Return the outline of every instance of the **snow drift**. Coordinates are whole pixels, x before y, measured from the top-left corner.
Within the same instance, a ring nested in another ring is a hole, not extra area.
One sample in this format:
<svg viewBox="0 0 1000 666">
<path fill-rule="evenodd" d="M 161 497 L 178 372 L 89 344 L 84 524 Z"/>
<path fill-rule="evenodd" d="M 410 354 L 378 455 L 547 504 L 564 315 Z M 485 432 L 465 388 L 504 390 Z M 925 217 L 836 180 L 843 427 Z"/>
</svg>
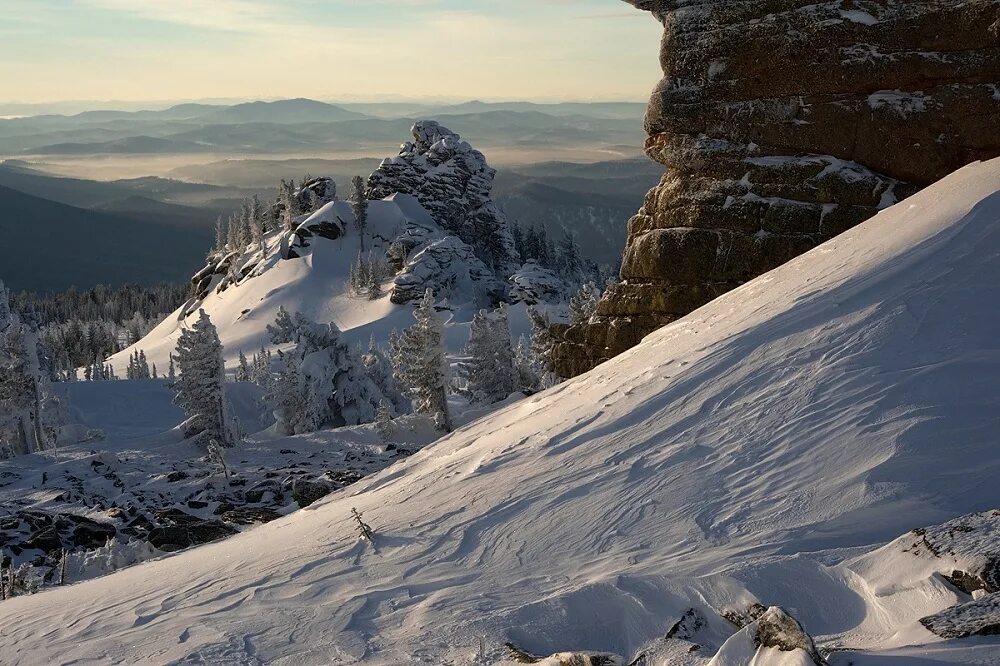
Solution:
<svg viewBox="0 0 1000 666">
<path fill-rule="evenodd" d="M 968 166 L 893 208 L 651 335 L 639 347 L 569 382 L 466 426 L 407 460 L 286 518 L 233 538 L 89 582 L 0 604 L 0 653 L 8 663 L 409 663 L 468 663 L 477 658 L 481 636 L 490 662 L 502 658 L 505 640 L 538 654 L 580 650 L 656 654 L 666 633 L 691 608 L 705 621 L 691 624 L 690 639 L 702 646 L 683 663 L 706 663 L 725 644 L 715 663 L 769 663 L 726 621 L 757 605 L 783 607 L 819 645 L 852 651 L 833 655 L 830 662 L 864 664 L 887 651 L 899 659 L 931 651 L 941 660 L 1000 659 L 1000 643 L 986 639 L 944 645 L 917 621 L 962 599 L 933 573 L 874 566 L 864 556 L 909 530 L 996 505 L 1000 316 L 994 307 L 1000 275 L 1000 160 Z M 358 539 L 351 516 L 355 506 L 376 532 L 374 544 Z M 779 656 L 784 663 L 808 663 L 802 649 Z"/>
</svg>

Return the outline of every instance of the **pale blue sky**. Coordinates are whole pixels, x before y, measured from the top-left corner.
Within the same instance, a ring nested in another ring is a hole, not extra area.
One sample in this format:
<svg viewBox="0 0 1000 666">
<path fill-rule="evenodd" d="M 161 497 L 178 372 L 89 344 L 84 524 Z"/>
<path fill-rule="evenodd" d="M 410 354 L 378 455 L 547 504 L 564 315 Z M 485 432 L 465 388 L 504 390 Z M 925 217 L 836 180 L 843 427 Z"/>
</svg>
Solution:
<svg viewBox="0 0 1000 666">
<path fill-rule="evenodd" d="M 653 19 L 618 0 L 0 0 L 0 101 L 38 102 L 73 99 L 166 100 L 209 98 L 268 98 L 301 96 L 341 100 L 427 97 L 553 100 L 644 100 L 659 76 L 656 63 L 660 28 Z"/>
</svg>

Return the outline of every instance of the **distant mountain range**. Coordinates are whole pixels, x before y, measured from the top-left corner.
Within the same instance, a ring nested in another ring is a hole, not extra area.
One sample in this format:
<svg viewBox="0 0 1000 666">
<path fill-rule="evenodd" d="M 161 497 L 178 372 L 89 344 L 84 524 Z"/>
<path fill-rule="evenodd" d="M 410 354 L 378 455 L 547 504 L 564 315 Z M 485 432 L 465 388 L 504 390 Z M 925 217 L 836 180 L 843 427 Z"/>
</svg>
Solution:
<svg viewBox="0 0 1000 666">
<path fill-rule="evenodd" d="M 488 103 L 475 101 L 454 105 L 378 104 L 334 105 L 307 98 L 231 105 L 183 104 L 160 110 L 124 111 L 88 111 L 73 115 L 46 115 L 0 120 L 0 155 L 143 155 L 221 153 L 283 153 L 373 149 L 394 141 L 418 118 L 439 118 L 479 145 L 520 146 L 530 148 L 573 145 L 622 146 L 637 153 L 644 139 L 640 123 L 645 105 L 633 103 L 580 103 L 540 104 L 524 102 Z"/>
</svg>

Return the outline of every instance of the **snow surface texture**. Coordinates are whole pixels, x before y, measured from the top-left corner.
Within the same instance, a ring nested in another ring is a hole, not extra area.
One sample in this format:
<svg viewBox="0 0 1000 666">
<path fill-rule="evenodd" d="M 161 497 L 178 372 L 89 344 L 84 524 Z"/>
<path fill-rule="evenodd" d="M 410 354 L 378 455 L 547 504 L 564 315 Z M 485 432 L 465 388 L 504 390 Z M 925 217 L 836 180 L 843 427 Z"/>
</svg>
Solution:
<svg viewBox="0 0 1000 666">
<path fill-rule="evenodd" d="M 633 350 L 579 377 L 466 426 L 403 462 L 300 511 L 247 533 L 95 580 L 0 604 L 0 654 L 9 663 L 411 663 L 471 663 L 484 635 L 486 658 L 501 661 L 508 640 L 537 655 L 585 649 L 631 656 L 656 643 L 692 607 L 707 619 L 691 640 L 702 646 L 685 663 L 707 663 L 736 630 L 719 616 L 760 604 L 785 608 L 822 647 L 838 647 L 831 664 L 998 662 L 1000 643 L 985 637 L 941 644 L 918 620 L 962 601 L 961 594 L 938 575 L 877 566 L 858 557 L 912 529 L 995 505 L 1000 316 L 992 305 L 1000 275 L 1000 160 L 971 165 L 803 256 L 747 284 L 653 334 Z M 350 518 L 355 506 L 375 531 L 374 542 L 359 540 Z M 769 657 L 760 647 L 753 663 L 796 663 L 796 651 Z"/>
</svg>

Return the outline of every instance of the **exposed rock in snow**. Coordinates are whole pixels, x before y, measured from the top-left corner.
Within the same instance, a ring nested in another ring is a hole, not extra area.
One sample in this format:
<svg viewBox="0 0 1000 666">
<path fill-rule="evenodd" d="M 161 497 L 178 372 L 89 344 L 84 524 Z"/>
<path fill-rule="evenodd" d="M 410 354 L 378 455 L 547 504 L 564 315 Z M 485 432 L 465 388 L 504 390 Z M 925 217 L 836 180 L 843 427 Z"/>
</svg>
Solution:
<svg viewBox="0 0 1000 666">
<path fill-rule="evenodd" d="M 770 607 L 754 621 L 743 628 L 726 641 L 714 658 L 709 662 L 709 666 L 747 666 L 771 664 L 822 666 L 826 663 L 816 648 L 812 638 L 804 631 L 800 623 L 779 607 Z"/>
<path fill-rule="evenodd" d="M 543 303 L 552 303 L 564 300 L 567 294 L 568 288 L 564 280 L 553 271 L 538 264 L 534 259 L 530 259 L 509 278 L 512 285 L 509 295 L 511 302 L 532 305 Z"/>
<path fill-rule="evenodd" d="M 495 304 L 504 294 L 504 287 L 489 268 L 477 257 L 472 248 L 455 236 L 443 235 L 428 242 L 407 259 L 405 267 L 394 279 L 391 297 L 393 303 L 401 304 L 420 299 L 429 287 L 439 298 L 450 298 L 460 296 L 487 305 Z"/>
<path fill-rule="evenodd" d="M 537 666 L 623 666 L 624 662 L 620 656 L 609 653 L 567 652 L 562 652 L 542 658 L 528 657 L 523 656 L 513 661 L 504 661 L 496 662 L 495 666 L 515 666 L 526 663 L 531 663 Z"/>
<path fill-rule="evenodd" d="M 934 634 L 946 639 L 963 638 L 975 635 L 1000 635 L 1000 593 L 992 593 L 962 604 L 957 605 L 933 615 L 920 619 L 921 624 Z"/>
<path fill-rule="evenodd" d="M 331 201 L 306 217 L 296 228 L 294 233 L 298 237 L 300 246 L 308 246 L 308 239 L 313 236 L 317 236 L 330 240 L 337 240 L 347 233 L 347 227 L 349 223 L 353 224 L 353 213 L 347 221 L 341 216 L 347 212 L 336 206 Z"/>
<path fill-rule="evenodd" d="M 413 140 L 403 144 L 398 156 L 386 160 L 369 176 L 368 193 L 370 199 L 381 199 L 396 193 L 412 194 L 429 212 L 438 225 L 474 248 L 477 255 L 503 278 L 516 268 L 517 257 L 507 218 L 490 198 L 495 170 L 489 167 L 483 154 L 461 139 L 459 135 L 433 121 L 423 119 L 412 127 Z"/>
<path fill-rule="evenodd" d="M 885 550 L 906 552 L 925 559 L 929 559 L 933 567 L 957 587 L 970 595 L 981 589 L 988 593 L 1000 592 L 1000 509 L 986 512 L 970 514 L 930 527 L 919 528 L 889 544 Z"/>
<path fill-rule="evenodd" d="M 637 344 L 645 335 L 875 214 L 884 204 L 872 189 L 840 169 L 816 181 L 826 155 L 869 173 L 877 189 L 891 188 L 897 201 L 967 163 L 1000 155 L 1000 106 L 992 93 L 1000 75 L 995 1 L 813 2 L 752 2 L 741 0 L 625 0 L 662 18 L 666 30 L 660 58 L 665 76 L 653 93 L 646 115 L 647 155 L 669 168 L 630 223 L 620 284 L 606 292 L 594 320 L 567 332 L 567 340 L 554 355 L 559 375 L 575 375 Z"/>
</svg>

